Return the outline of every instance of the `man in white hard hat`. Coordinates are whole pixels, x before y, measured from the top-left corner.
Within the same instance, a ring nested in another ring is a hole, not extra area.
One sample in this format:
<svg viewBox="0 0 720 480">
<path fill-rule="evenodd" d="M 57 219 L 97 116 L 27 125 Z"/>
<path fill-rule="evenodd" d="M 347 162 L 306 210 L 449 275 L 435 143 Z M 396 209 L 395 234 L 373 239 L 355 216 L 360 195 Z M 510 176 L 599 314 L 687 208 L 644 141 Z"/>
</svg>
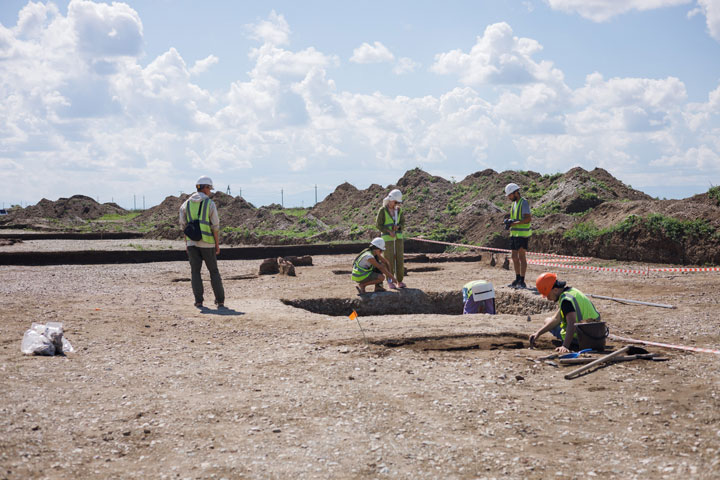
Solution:
<svg viewBox="0 0 720 480">
<path fill-rule="evenodd" d="M 531 226 L 531 214 L 529 202 L 520 195 L 520 187 L 514 183 L 509 183 L 505 188 L 505 194 L 508 199 L 513 202 L 511 206 L 510 214 L 505 216 L 505 228 L 510 230 L 510 247 L 516 278 L 509 286 L 516 288 L 527 288 L 525 282 L 525 275 L 527 267 L 526 253 L 528 248 L 529 239 L 532 233 Z"/>
<path fill-rule="evenodd" d="M 390 265 L 388 261 L 382 254 L 386 247 L 385 241 L 382 238 L 378 237 L 371 241 L 370 245 L 365 249 L 354 259 L 351 279 L 358 283 L 356 287 L 359 295 L 366 293 L 365 288 L 371 285 L 375 285 L 375 292 L 380 292 L 385 291 L 382 284 L 386 277 L 390 280 L 396 281 L 390 270 Z"/>
<path fill-rule="evenodd" d="M 180 225 L 185 233 L 186 247 L 191 268 L 191 283 L 195 301 L 194 305 L 198 308 L 203 308 L 204 294 L 201 272 L 203 260 L 210 274 L 211 284 L 215 298 L 215 303 L 218 308 L 224 308 L 225 294 L 217 263 L 217 256 L 220 252 L 219 241 L 219 218 L 216 205 L 209 197 L 213 188 L 213 183 L 210 177 L 202 176 L 196 180 L 196 191 L 181 205 L 179 215 Z"/>
<path fill-rule="evenodd" d="M 384 256 L 388 261 L 390 266 L 390 270 L 398 280 L 388 278 L 388 284 L 390 289 L 405 288 L 406 286 L 403 281 L 404 275 L 404 239 L 403 232 L 405 225 L 405 219 L 401 209 L 402 201 L 402 195 L 401 191 L 393 188 L 383 200 L 383 205 L 378 211 L 376 219 L 376 225 L 386 245 Z"/>
</svg>

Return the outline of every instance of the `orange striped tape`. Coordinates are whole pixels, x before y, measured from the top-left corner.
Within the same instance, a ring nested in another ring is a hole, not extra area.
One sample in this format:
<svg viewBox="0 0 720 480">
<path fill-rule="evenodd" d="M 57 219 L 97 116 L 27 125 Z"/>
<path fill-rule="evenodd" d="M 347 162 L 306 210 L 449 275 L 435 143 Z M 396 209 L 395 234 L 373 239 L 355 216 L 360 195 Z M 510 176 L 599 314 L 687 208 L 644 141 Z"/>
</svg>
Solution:
<svg viewBox="0 0 720 480">
<path fill-rule="evenodd" d="M 527 252 L 527 255 L 533 256 L 548 257 L 543 259 L 528 259 L 526 263 L 538 265 L 561 268 L 621 273 L 647 275 L 653 272 L 720 272 L 720 267 L 668 267 L 637 269 L 629 269 L 609 267 L 602 267 L 570 264 L 555 262 L 552 260 L 560 260 L 568 262 L 585 262 L 590 261 L 593 257 L 587 257 L 569 256 L 538 252 Z M 423 242 L 462 247 L 468 248 L 510 254 L 511 250 L 448 242 L 435 241 L 421 238 L 414 237 L 409 239 Z"/>
</svg>

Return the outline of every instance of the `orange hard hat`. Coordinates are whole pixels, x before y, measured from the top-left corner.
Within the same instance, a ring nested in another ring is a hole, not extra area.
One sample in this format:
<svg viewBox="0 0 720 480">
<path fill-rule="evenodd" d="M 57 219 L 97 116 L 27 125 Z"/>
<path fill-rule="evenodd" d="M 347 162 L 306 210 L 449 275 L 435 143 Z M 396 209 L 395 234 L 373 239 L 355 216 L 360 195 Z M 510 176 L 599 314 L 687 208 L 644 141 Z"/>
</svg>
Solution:
<svg viewBox="0 0 720 480">
<path fill-rule="evenodd" d="M 547 297 L 550 292 L 554 286 L 557 280 L 557 275 L 554 273 L 546 272 L 538 276 L 536 280 L 536 286 L 539 292 L 542 296 Z"/>
</svg>

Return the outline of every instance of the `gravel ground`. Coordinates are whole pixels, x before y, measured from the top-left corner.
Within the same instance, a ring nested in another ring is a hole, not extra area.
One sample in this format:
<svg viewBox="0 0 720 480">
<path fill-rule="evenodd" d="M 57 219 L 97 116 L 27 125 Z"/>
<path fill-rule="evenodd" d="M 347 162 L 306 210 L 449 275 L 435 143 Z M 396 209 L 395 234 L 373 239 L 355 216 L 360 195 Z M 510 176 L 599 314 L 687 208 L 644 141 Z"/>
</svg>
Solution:
<svg viewBox="0 0 720 480">
<path fill-rule="evenodd" d="M 155 250 L 184 249 L 185 245 L 184 241 L 141 239 L 127 239 L 123 240 L 27 240 L 11 245 L 0 245 L 0 252 L 37 252 L 60 251 L 84 251 L 93 250 L 104 251 L 133 250 Z"/>
<path fill-rule="evenodd" d="M 282 299 L 355 298 L 349 277 L 331 272 L 348 269 L 353 256 L 314 256 L 314 267 L 297 267 L 298 277 L 256 276 L 260 261 L 220 261 L 229 310 L 193 309 L 187 262 L 121 265 L 24 267 L 0 266 L 0 292 L 4 298 L 0 331 L 0 479 L 291 478 L 619 478 L 717 478 L 720 467 L 720 361 L 715 355 L 647 347 L 670 358 L 667 362 L 637 361 L 611 365 L 569 382 L 562 377 L 571 369 L 537 360 L 553 348 L 546 338 L 538 350 L 514 348 L 541 325 L 544 314 L 467 316 L 414 314 L 360 317 L 360 327 L 345 316 L 350 311 L 315 314 L 283 304 Z M 718 311 L 720 280 L 717 274 L 656 275 L 646 278 L 616 274 L 567 271 L 560 276 L 587 293 L 677 305 L 673 310 L 595 300 L 612 333 L 663 342 L 719 348 L 720 342 Z M 512 274 L 484 262 L 440 264 L 438 271 L 409 273 L 409 291 L 380 294 L 411 309 L 415 294 L 458 291 L 466 281 L 485 277 L 501 290 Z M 53 357 L 24 357 L 19 350 L 22 335 L 32 322 L 61 321 L 77 353 Z M 36 247 L 57 250 L 86 242 L 38 241 Z M 144 241 L 92 241 L 96 249 Z M 530 265 L 528 279 L 542 271 Z M 206 282 L 206 304 L 213 297 Z"/>
</svg>

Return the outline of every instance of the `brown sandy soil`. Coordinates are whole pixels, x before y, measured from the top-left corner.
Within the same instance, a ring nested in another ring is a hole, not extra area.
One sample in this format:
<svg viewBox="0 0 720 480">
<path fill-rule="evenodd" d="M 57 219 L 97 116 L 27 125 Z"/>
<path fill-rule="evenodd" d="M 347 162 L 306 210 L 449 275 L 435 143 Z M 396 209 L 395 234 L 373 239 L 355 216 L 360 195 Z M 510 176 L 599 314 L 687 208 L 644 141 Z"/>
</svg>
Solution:
<svg viewBox="0 0 720 480">
<path fill-rule="evenodd" d="M 409 264 L 408 291 L 386 293 L 359 299 L 347 274 L 352 256 L 314 257 L 315 267 L 297 267 L 298 277 L 254 276 L 261 261 L 220 261 L 229 311 L 193 309 L 187 262 L 100 266 L 0 267 L 0 290 L 3 296 L 0 351 L 0 479 L 294 478 L 716 478 L 720 467 L 720 357 L 647 347 L 670 358 L 667 362 L 636 361 L 611 365 L 569 382 L 562 376 L 572 369 L 536 360 L 553 348 L 545 336 L 539 350 L 527 350 L 527 335 L 542 325 L 539 298 L 528 291 L 515 295 L 505 286 L 512 273 L 485 262 Z M 720 279 L 716 273 L 654 275 L 648 278 L 616 274 L 569 271 L 560 275 L 587 293 L 677 305 L 673 310 L 595 300 L 612 333 L 657 341 L 717 348 L 720 343 Z M 347 310 L 318 315 L 286 305 L 282 300 L 335 299 L 351 307 L 388 299 L 412 312 L 423 293 L 458 292 L 466 280 L 489 278 L 516 313 L 496 315 L 409 314 L 359 317 L 368 343 Z M 19 352 L 22 335 L 32 322 L 61 321 L 77 352 L 63 357 L 27 357 Z M 528 279 L 542 271 L 530 265 Z M 206 304 L 213 304 L 207 282 Z M 523 307 L 532 310 L 529 323 Z"/>
</svg>

